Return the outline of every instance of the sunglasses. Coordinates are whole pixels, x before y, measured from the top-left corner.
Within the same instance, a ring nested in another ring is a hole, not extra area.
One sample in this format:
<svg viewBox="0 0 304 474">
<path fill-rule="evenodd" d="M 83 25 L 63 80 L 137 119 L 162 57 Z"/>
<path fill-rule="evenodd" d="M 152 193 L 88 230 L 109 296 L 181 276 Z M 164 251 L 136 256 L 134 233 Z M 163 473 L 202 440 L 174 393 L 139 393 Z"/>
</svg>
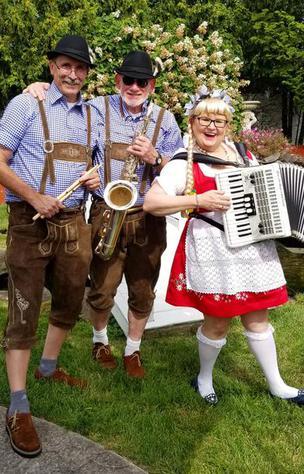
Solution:
<svg viewBox="0 0 304 474">
<path fill-rule="evenodd" d="M 123 83 L 128 86 L 132 85 L 135 83 L 139 86 L 137 87 L 144 88 L 148 86 L 149 80 L 147 79 L 140 79 L 127 76 L 123 76 L 122 79 Z"/>
</svg>

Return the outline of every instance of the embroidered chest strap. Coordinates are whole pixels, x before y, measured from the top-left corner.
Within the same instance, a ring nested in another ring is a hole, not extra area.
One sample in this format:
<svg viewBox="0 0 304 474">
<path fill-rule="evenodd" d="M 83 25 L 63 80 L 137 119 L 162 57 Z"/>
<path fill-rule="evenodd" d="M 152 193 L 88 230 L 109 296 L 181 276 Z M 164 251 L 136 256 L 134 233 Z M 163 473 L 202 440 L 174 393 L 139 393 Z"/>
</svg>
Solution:
<svg viewBox="0 0 304 474">
<path fill-rule="evenodd" d="M 40 186 L 40 193 L 44 194 L 48 176 L 50 176 L 50 182 L 55 185 L 56 181 L 54 163 L 55 159 L 59 160 L 77 162 L 87 162 L 87 170 L 92 166 L 91 149 L 91 109 L 89 105 L 86 106 L 87 120 L 87 142 L 86 146 L 74 143 L 66 142 L 58 142 L 54 143 L 51 139 L 45 111 L 42 101 L 38 101 L 39 109 L 41 117 L 44 136 L 44 143 L 43 147 L 45 154 L 45 161 Z"/>
<path fill-rule="evenodd" d="M 139 192 L 141 196 L 145 194 L 146 185 L 148 177 L 150 178 L 150 181 L 152 181 L 153 177 L 152 169 L 152 165 L 151 165 L 147 163 L 146 162 L 144 170 L 141 184 Z M 159 113 L 157 119 L 153 135 L 151 142 L 154 148 L 156 145 L 159 134 L 161 125 L 165 111 L 165 109 L 161 108 Z"/>
</svg>

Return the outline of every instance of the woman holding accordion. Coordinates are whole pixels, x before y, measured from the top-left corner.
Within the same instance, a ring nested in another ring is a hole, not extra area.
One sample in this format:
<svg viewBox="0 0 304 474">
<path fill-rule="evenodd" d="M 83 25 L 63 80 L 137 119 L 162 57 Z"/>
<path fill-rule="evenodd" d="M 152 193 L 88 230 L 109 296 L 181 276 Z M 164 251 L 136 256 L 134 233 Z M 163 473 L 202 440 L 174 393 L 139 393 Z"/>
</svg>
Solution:
<svg viewBox="0 0 304 474">
<path fill-rule="evenodd" d="M 229 197 L 216 189 L 215 174 L 246 161 L 250 165 L 257 165 L 256 159 L 248 152 L 241 155 L 235 145 L 227 140 L 227 135 L 234 110 L 230 104 L 230 99 L 224 91 L 210 91 L 204 86 L 186 107 L 189 116 L 187 149 L 178 150 L 175 156 L 163 169 L 146 196 L 144 210 L 159 216 L 195 209 L 185 226 L 173 261 L 166 300 L 170 304 L 177 306 L 188 306 L 196 308 L 204 314 L 204 322 L 197 332 L 200 363 L 200 372 L 192 382 L 194 388 L 208 404 L 216 404 L 218 399 L 213 386 L 213 367 L 222 348 L 226 343 L 226 337 L 232 317 L 240 316 L 249 347 L 256 358 L 266 378 L 271 395 L 300 405 L 304 405 L 304 391 L 287 385 L 281 377 L 278 366 L 275 342 L 273 336 L 274 330 L 268 319 L 268 308 L 282 305 L 288 301 L 285 278 L 277 255 L 274 242 L 270 240 L 236 248 L 229 248 L 226 243 L 225 234 L 221 229 L 222 215 L 230 206 Z M 208 223 L 201 219 L 207 217 Z"/>
</svg>

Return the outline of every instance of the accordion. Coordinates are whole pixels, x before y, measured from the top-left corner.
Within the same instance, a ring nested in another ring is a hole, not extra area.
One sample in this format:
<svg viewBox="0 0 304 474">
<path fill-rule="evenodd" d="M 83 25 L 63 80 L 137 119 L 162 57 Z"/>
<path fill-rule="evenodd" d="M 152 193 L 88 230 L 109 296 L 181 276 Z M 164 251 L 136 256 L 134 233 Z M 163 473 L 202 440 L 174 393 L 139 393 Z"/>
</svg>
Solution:
<svg viewBox="0 0 304 474">
<path fill-rule="evenodd" d="M 273 164 L 235 169 L 221 172 L 216 175 L 217 188 L 231 197 L 231 207 L 223 215 L 223 221 L 228 247 L 238 247 L 268 239 L 277 239 L 291 236 L 304 243 L 304 168 L 291 163 L 278 162 Z"/>
</svg>

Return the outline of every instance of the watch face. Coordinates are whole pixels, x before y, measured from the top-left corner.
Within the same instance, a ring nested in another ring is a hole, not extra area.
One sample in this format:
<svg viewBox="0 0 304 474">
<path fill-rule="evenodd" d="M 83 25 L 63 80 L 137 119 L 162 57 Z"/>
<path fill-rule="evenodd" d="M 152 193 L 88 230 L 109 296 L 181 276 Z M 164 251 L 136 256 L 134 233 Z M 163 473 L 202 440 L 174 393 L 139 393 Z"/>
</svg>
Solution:
<svg viewBox="0 0 304 474">
<path fill-rule="evenodd" d="M 156 159 L 155 165 L 158 166 L 162 163 L 162 158 L 159 154 L 158 157 Z"/>
</svg>

